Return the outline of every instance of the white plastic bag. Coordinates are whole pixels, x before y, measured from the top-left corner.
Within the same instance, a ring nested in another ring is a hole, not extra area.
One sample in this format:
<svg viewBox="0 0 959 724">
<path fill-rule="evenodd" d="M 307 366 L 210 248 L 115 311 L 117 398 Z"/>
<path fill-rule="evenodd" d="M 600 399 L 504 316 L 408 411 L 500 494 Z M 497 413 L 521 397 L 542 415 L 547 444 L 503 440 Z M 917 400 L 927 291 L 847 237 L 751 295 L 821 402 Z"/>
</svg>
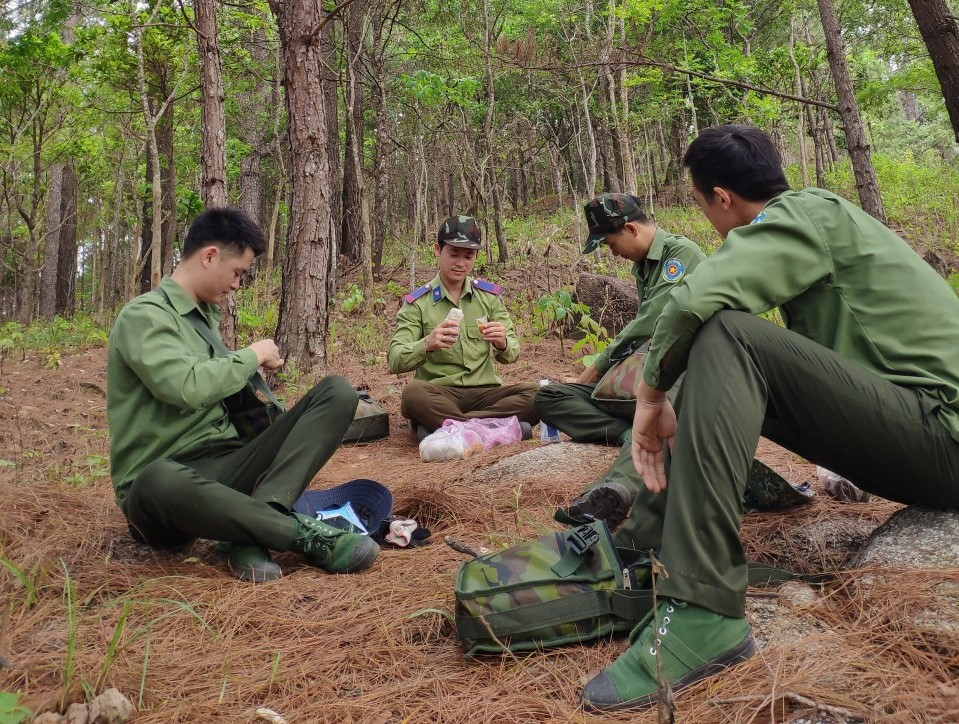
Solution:
<svg viewBox="0 0 959 724">
<path fill-rule="evenodd" d="M 816 466 L 817 477 L 823 486 L 826 492 L 841 502 L 867 502 L 871 499 L 871 494 L 862 490 L 853 484 L 847 479 L 820 466 Z"/>
<path fill-rule="evenodd" d="M 440 428 L 423 439 L 420 443 L 419 448 L 421 459 L 425 462 L 448 460 L 468 457 L 477 452 L 483 452 L 483 440 L 475 431 L 449 426 Z"/>
</svg>

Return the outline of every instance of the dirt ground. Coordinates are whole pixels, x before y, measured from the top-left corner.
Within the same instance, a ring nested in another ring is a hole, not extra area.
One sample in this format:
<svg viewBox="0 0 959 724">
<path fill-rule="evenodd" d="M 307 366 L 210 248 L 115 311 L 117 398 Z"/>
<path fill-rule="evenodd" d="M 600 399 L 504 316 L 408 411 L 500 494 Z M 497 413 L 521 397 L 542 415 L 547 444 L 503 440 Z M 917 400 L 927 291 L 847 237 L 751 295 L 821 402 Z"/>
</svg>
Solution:
<svg viewBox="0 0 959 724">
<path fill-rule="evenodd" d="M 528 655 L 464 659 L 451 622 L 455 573 L 466 557 L 443 544 L 446 534 L 478 547 L 508 544 L 555 529 L 551 513 L 604 471 L 617 451 L 592 447 L 566 475 L 474 482 L 475 470 L 541 444 L 535 440 L 493 450 L 460 463 L 422 463 L 409 428 L 398 416 L 402 380 L 344 349 L 331 370 L 365 384 L 390 413 L 391 436 L 377 443 L 340 449 L 312 484 L 324 488 L 355 478 L 374 478 L 393 489 L 397 511 L 411 515 L 433 531 L 433 545 L 413 550 L 384 550 L 372 570 L 353 576 L 329 576 L 290 553 L 277 557 L 286 574 L 277 582 L 255 586 L 234 579 L 206 540 L 179 551 L 160 553 L 132 542 L 111 492 L 105 412 L 105 348 L 63 355 L 59 369 L 47 369 L 44 356 L 33 354 L 4 359 L 0 375 L 0 545 L 2 594 L 0 691 L 20 691 L 21 703 L 36 711 L 63 710 L 68 703 L 115 686 L 136 705 L 135 722 L 254 722 L 257 707 L 270 707 L 292 724 L 312 722 L 539 722 L 657 721 L 654 713 L 590 716 L 576 708 L 582 683 L 614 659 L 627 644 L 622 638 Z M 678 698 L 677 722 L 841 721 L 845 711 L 864 721 L 959 721 L 959 692 L 956 687 L 959 645 L 936 648 L 908 639 L 894 613 L 865 614 L 842 583 L 828 590 L 827 625 L 804 640 L 769 644 L 761 657 Z M 506 382 L 564 377 L 574 372 L 553 338 L 525 344 L 522 361 L 502 369 Z M 766 442 L 760 455 L 791 481 L 814 480 L 814 468 Z M 776 525 L 781 516 L 747 516 L 743 537 Z M 814 505 L 818 515 L 861 515 L 820 496 Z M 868 515 L 879 524 L 896 506 L 879 504 Z"/>
</svg>

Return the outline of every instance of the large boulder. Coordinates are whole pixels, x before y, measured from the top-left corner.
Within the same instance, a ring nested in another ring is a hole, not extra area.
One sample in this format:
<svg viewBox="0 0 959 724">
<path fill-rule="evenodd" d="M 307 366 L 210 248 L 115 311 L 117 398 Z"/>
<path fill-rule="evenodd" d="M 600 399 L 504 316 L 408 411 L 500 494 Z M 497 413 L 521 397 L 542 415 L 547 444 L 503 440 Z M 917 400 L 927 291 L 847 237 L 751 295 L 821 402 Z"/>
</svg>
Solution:
<svg viewBox="0 0 959 724">
<path fill-rule="evenodd" d="M 923 586 L 927 591 L 913 590 L 915 600 L 923 603 L 903 607 L 917 631 L 935 638 L 942 637 L 953 638 L 959 634 L 959 585 L 956 581 L 956 572 L 959 568 L 959 510 L 938 511 L 911 505 L 897 512 L 878 528 L 862 548 L 850 561 L 850 567 L 879 571 L 886 569 L 903 571 L 906 579 L 911 572 L 919 572 L 920 580 L 903 584 L 909 586 Z M 878 572 L 862 576 L 860 582 L 861 590 L 865 598 L 890 599 L 890 580 L 895 578 Z"/>
<path fill-rule="evenodd" d="M 575 292 L 578 301 L 587 305 L 593 318 L 606 329 L 611 338 L 617 334 L 635 317 L 638 304 L 638 294 L 634 283 L 620 280 L 609 276 L 586 273 L 582 273 L 577 280 Z"/>
</svg>

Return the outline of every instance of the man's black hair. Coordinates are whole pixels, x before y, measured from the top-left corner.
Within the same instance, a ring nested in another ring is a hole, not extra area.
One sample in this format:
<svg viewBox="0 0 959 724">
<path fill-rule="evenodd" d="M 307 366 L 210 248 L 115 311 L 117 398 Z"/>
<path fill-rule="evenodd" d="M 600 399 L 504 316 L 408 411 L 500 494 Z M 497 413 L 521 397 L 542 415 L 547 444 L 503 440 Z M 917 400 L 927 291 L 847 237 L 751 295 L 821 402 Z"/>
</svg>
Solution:
<svg viewBox="0 0 959 724">
<path fill-rule="evenodd" d="M 182 252 L 182 258 L 186 258 L 205 246 L 214 245 L 235 254 L 242 254 L 247 249 L 252 249 L 255 256 L 266 251 L 266 242 L 261 229 L 246 213 L 236 207 L 209 207 L 202 212 L 193 220 L 185 239 Z"/>
<path fill-rule="evenodd" d="M 771 138 L 764 132 L 754 127 L 739 125 L 721 125 L 704 129 L 690 145 L 683 158 L 683 165 L 689 169 L 694 186 L 708 200 L 712 200 L 714 187 L 721 187 L 732 191 L 747 201 L 766 201 L 790 188 L 783 171 L 781 158 Z"/>
</svg>

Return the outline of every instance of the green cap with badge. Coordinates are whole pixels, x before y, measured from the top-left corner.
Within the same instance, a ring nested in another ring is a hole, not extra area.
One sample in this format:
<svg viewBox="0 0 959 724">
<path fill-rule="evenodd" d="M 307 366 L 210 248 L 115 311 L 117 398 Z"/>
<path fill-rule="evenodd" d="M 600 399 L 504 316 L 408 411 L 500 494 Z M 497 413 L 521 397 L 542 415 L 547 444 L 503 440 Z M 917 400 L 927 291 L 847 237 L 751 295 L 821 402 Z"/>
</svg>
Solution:
<svg viewBox="0 0 959 724">
<path fill-rule="evenodd" d="M 646 221 L 646 216 L 636 198 L 627 194 L 617 193 L 605 193 L 589 201 L 584 208 L 589 233 L 582 254 L 589 253 L 597 249 L 604 240 L 607 234 L 617 231 L 628 221 Z"/>
</svg>

